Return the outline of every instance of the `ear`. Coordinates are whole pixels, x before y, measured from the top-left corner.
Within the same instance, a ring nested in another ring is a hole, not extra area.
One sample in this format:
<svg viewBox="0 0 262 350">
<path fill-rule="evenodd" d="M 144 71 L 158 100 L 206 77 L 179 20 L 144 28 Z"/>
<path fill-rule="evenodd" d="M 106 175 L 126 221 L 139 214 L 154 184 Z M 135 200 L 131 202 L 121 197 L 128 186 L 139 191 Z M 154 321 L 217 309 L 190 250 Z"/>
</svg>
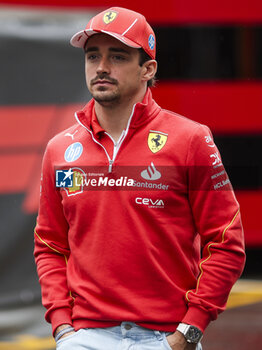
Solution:
<svg viewBox="0 0 262 350">
<path fill-rule="evenodd" d="M 142 67 L 142 80 L 144 81 L 148 81 L 153 78 L 154 78 L 155 75 L 157 70 L 157 61 L 153 60 L 149 60 L 145 62 Z"/>
</svg>

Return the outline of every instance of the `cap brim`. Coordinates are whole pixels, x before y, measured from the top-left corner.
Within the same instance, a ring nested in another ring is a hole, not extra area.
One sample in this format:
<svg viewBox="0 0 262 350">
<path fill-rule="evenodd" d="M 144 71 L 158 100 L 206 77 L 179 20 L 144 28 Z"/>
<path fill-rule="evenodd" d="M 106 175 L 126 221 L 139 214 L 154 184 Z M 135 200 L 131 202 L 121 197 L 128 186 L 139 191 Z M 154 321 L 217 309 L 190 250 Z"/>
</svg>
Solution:
<svg viewBox="0 0 262 350">
<path fill-rule="evenodd" d="M 141 48 L 141 45 L 139 45 L 133 41 L 119 34 L 112 32 L 101 30 L 95 30 L 89 29 L 87 30 L 83 30 L 78 32 L 71 38 L 70 43 L 72 46 L 80 48 L 84 48 L 85 45 L 87 41 L 91 36 L 95 34 L 102 33 L 109 35 L 120 41 L 126 45 L 133 48 Z"/>
</svg>

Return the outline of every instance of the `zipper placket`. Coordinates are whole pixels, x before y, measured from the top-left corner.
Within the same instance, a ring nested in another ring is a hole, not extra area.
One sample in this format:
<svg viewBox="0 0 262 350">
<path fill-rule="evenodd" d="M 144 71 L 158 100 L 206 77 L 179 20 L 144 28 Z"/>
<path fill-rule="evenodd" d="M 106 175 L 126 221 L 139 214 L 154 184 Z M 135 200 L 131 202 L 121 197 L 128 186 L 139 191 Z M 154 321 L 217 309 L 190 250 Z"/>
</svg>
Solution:
<svg viewBox="0 0 262 350">
<path fill-rule="evenodd" d="M 112 171 L 113 164 L 118 152 L 119 148 L 121 144 L 121 140 L 125 137 L 126 130 L 124 130 L 120 136 L 117 142 L 113 139 L 111 135 L 106 132 L 105 133 L 112 141 L 114 145 L 113 154 L 113 156 L 111 160 L 110 158 L 109 165 L 109 172 L 113 172 Z"/>
<path fill-rule="evenodd" d="M 108 170 L 110 174 L 112 171 L 113 164 L 121 146 L 128 133 L 130 125 L 134 112 L 136 104 L 133 107 L 132 112 L 130 116 L 128 121 L 126 130 L 122 132 L 122 133 L 118 141 L 116 143 L 110 134 L 106 133 L 111 139 L 113 141 L 114 145 L 114 150 L 112 160 L 110 157 L 105 147 L 99 142 L 94 138 L 93 132 L 86 127 L 83 123 L 81 123 L 76 113 L 75 112 L 75 117 L 79 124 L 82 126 L 90 133 L 93 140 L 96 143 L 103 148 L 104 151 L 108 159 L 109 165 L 109 166 Z"/>
</svg>

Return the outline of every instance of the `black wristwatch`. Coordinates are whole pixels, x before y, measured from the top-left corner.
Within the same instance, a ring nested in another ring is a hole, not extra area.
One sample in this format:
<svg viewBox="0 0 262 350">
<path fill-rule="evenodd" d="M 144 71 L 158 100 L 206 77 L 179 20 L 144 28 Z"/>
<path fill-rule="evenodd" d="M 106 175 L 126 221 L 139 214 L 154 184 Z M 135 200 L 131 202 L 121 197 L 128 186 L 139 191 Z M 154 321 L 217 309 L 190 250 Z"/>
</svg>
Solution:
<svg viewBox="0 0 262 350">
<path fill-rule="evenodd" d="M 180 323 L 177 328 L 177 330 L 183 334 L 189 344 L 190 343 L 196 344 L 202 339 L 203 335 L 203 334 L 200 329 L 192 325 L 189 325 L 184 323 Z"/>
</svg>

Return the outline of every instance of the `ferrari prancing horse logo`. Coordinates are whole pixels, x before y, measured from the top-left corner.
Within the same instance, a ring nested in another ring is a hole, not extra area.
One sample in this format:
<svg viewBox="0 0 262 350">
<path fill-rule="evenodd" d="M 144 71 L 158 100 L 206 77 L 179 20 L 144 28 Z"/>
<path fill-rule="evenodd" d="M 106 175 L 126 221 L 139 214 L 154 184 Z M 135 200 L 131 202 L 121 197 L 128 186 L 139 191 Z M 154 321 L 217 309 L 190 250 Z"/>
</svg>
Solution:
<svg viewBox="0 0 262 350">
<path fill-rule="evenodd" d="M 165 146 L 168 136 L 169 135 L 161 132 L 150 130 L 148 137 L 148 146 L 152 153 L 156 153 L 162 149 Z"/>
<path fill-rule="evenodd" d="M 103 20 L 105 24 L 109 24 L 110 23 L 116 18 L 117 14 L 117 12 L 113 11 L 109 11 L 105 13 L 103 17 Z"/>
</svg>

